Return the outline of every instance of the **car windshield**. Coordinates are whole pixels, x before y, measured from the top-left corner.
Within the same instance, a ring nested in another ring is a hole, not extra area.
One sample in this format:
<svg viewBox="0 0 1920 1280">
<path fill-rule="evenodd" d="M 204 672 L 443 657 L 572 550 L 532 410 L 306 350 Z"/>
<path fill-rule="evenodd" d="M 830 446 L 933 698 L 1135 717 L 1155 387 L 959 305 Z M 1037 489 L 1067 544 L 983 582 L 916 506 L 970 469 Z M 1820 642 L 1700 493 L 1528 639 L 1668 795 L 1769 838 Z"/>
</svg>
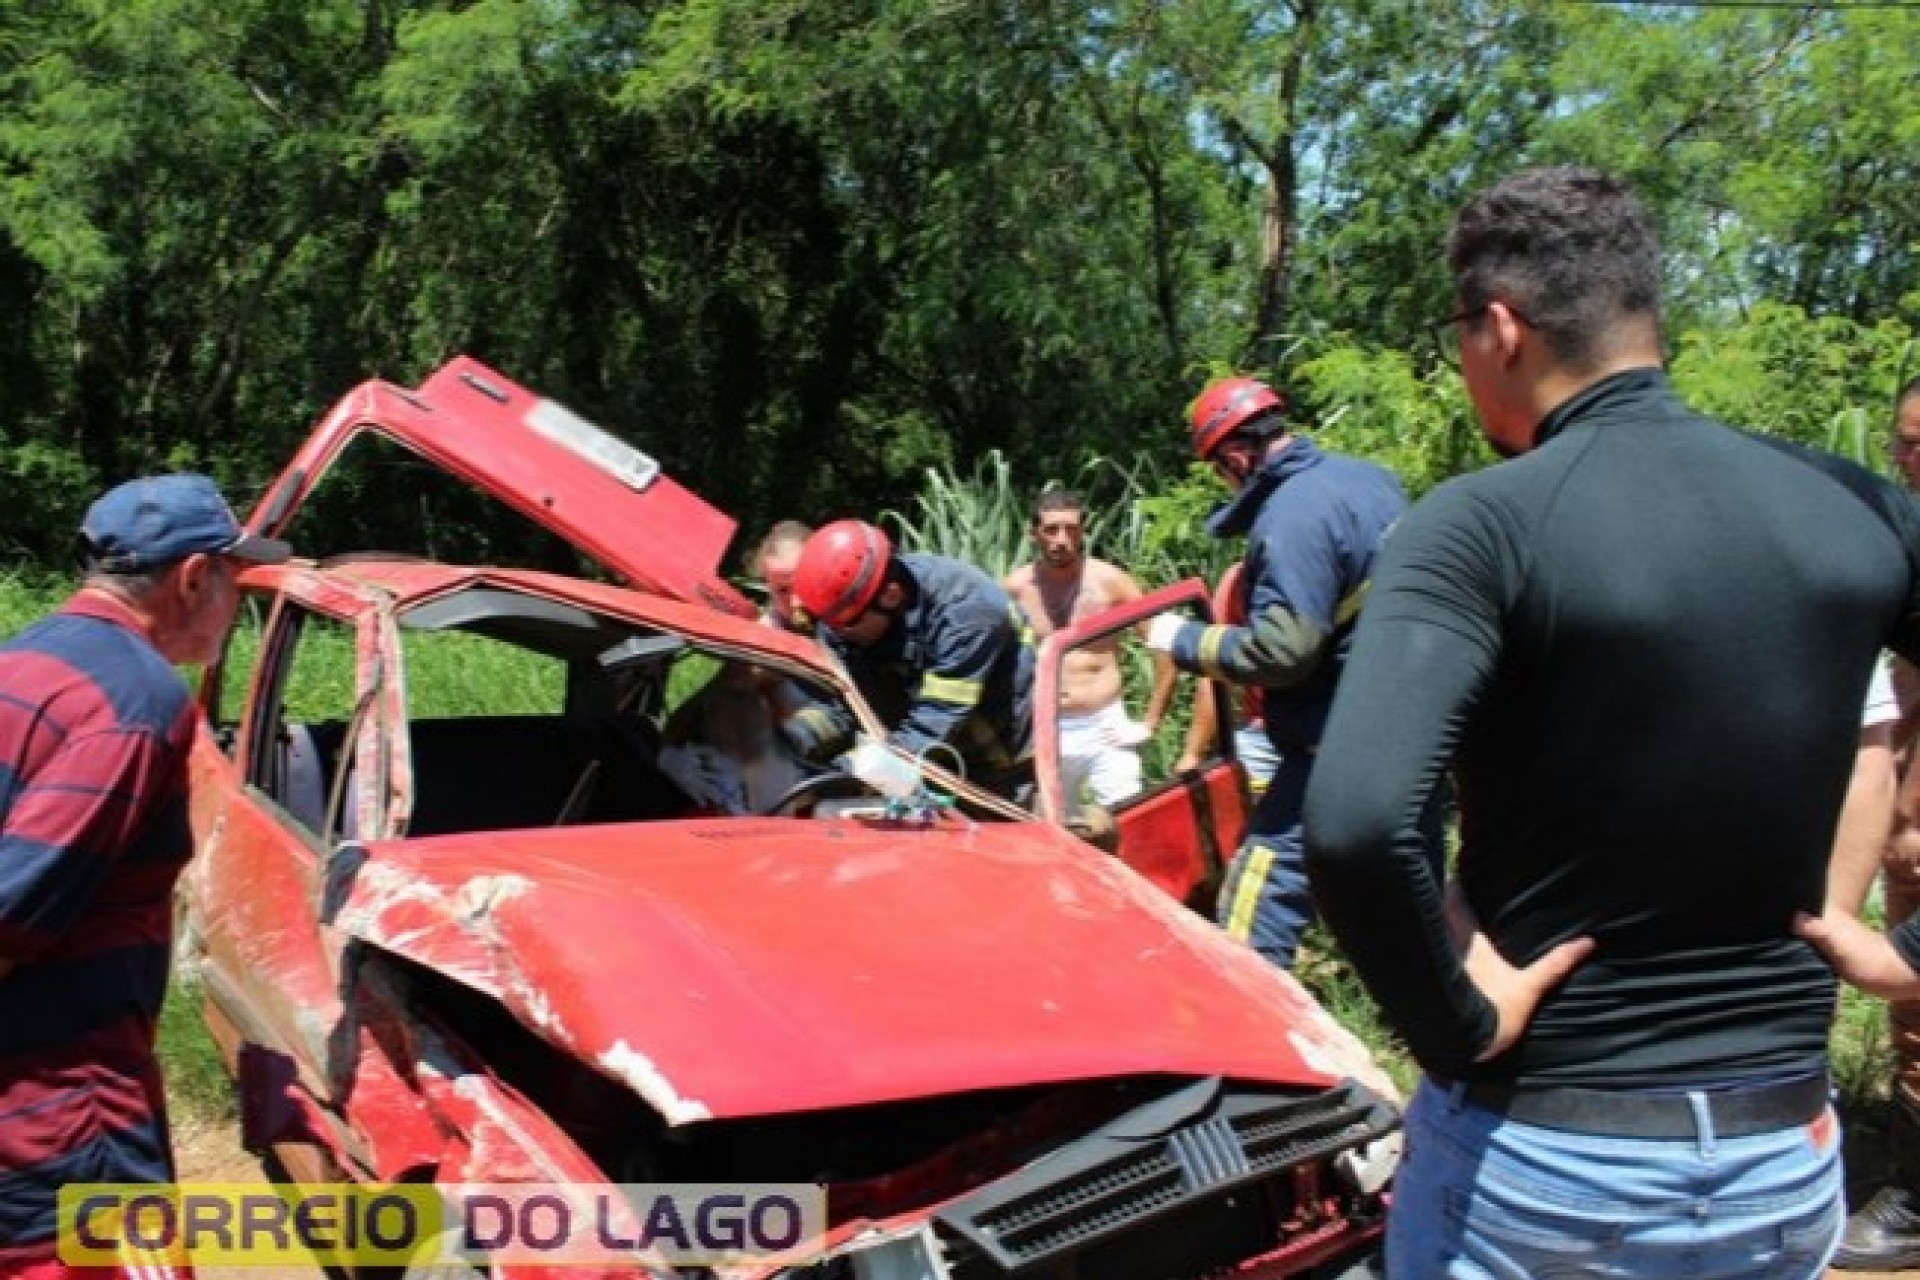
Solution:
<svg viewBox="0 0 1920 1280">
<path fill-rule="evenodd" d="M 731 645 L 697 638 L 489 579 L 400 611 L 398 663 L 357 663 L 354 626 L 317 614 L 303 618 L 279 649 L 274 740 L 282 746 L 258 760 L 260 783 L 290 817 L 322 841 L 398 835 L 429 836 L 546 826 L 734 816 L 827 816 L 880 813 L 884 805 L 833 761 L 805 761 L 786 748 L 779 723 L 802 708 L 824 708 L 857 720 L 835 683 L 789 658 L 752 649 L 760 624 L 740 623 Z M 368 831 L 365 823 L 396 785 L 408 801 L 405 813 Z M 405 709 L 400 732 L 364 720 L 382 706 Z M 392 774 L 388 786 L 361 787 L 370 766 Z M 376 698 L 375 680 L 403 697 Z M 260 651 L 255 641 L 236 646 L 236 655 Z"/>
</svg>

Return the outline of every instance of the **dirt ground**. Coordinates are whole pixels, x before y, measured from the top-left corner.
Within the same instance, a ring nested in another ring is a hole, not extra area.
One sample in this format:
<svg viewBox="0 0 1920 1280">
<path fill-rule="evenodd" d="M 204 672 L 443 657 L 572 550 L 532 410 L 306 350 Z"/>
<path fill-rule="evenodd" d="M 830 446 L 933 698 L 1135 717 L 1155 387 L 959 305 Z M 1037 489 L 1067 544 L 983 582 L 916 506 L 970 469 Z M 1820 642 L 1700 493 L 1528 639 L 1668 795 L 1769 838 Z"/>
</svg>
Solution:
<svg viewBox="0 0 1920 1280">
<path fill-rule="evenodd" d="M 189 1113 L 183 1116 L 176 1110 L 173 1135 L 179 1180 L 183 1183 L 266 1183 L 269 1179 L 260 1161 L 246 1152 L 239 1143 L 237 1123 L 207 1121 Z M 276 1267 L 272 1269 L 203 1266 L 196 1268 L 196 1280 L 329 1280 L 324 1270 L 318 1267 Z"/>
</svg>

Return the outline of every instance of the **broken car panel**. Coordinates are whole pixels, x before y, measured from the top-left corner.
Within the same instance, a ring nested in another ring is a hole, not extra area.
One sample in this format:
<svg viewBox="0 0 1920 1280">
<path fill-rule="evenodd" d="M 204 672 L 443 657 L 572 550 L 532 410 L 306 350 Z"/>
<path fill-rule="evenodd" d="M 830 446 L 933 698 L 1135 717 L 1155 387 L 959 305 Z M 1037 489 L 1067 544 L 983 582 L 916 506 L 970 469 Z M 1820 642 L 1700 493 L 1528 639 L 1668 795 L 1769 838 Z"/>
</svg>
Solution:
<svg viewBox="0 0 1920 1280">
<path fill-rule="evenodd" d="M 359 555 L 247 571 L 240 627 L 203 693 L 209 718 L 192 759 L 199 856 L 185 881 L 182 948 L 203 979 L 212 1026 L 239 1081 L 244 1132 L 302 1181 L 816 1182 L 827 1186 L 830 1228 L 819 1259 L 738 1273 L 820 1277 L 1321 1275 L 1374 1248 L 1397 1122 L 1387 1084 L 1360 1046 L 1300 988 L 1113 858 L 934 769 L 928 778 L 955 803 L 907 812 L 848 776 L 795 788 L 762 817 L 722 812 L 659 763 L 687 705 L 728 672 L 770 672 L 879 732 L 871 712 L 819 648 L 718 606 L 711 534 L 566 497 L 590 488 L 542 471 L 536 495 L 496 459 L 484 481 L 524 512 L 553 497 L 554 522 L 640 589 L 551 574 Z M 346 435 L 472 440 L 553 460 L 551 436 L 524 413 L 474 428 L 444 369 L 420 393 L 362 389 L 324 421 L 257 520 L 281 530 Z M 578 446 L 629 501 L 668 482 L 594 446 Z M 449 367 L 506 393 L 496 409 L 539 401 L 463 360 Z M 648 562 L 648 539 L 675 540 L 680 554 Z M 458 678 L 499 667 L 515 679 Z"/>
</svg>

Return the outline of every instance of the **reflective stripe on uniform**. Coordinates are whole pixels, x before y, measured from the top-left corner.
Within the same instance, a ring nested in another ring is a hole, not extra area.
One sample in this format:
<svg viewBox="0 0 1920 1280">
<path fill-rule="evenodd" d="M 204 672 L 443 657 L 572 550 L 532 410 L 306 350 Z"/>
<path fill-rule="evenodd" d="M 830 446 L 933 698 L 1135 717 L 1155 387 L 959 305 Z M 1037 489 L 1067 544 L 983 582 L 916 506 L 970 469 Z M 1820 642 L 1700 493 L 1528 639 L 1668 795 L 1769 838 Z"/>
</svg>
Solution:
<svg viewBox="0 0 1920 1280">
<path fill-rule="evenodd" d="M 1195 652 L 1195 662 L 1208 677 L 1223 678 L 1225 674 L 1221 666 L 1221 654 L 1232 627 L 1221 625 L 1209 625 L 1202 630 Z"/>
<path fill-rule="evenodd" d="M 930 700 L 965 707 L 971 707 L 977 704 L 982 694 L 983 688 L 981 681 L 953 678 L 928 672 L 923 678 L 920 688 L 921 695 Z"/>
<path fill-rule="evenodd" d="M 1262 889 L 1273 864 L 1275 851 L 1267 845 L 1256 845 L 1244 860 L 1232 896 L 1225 929 L 1229 936 L 1240 941 L 1250 941 L 1252 928 Z"/>
<path fill-rule="evenodd" d="M 1359 612 L 1370 589 L 1371 581 L 1367 578 L 1340 600 L 1335 612 L 1334 623 L 1336 627 L 1344 626 L 1353 621 Z"/>
<path fill-rule="evenodd" d="M 1021 646 L 1032 647 L 1037 643 L 1037 637 L 1030 619 L 1018 604 L 1010 605 L 1009 614 L 1018 642 Z"/>
<path fill-rule="evenodd" d="M 831 739 L 837 731 L 836 722 L 831 712 L 821 707 L 807 707 L 796 712 L 788 719 L 796 724 L 817 743 L 823 743 Z"/>
</svg>

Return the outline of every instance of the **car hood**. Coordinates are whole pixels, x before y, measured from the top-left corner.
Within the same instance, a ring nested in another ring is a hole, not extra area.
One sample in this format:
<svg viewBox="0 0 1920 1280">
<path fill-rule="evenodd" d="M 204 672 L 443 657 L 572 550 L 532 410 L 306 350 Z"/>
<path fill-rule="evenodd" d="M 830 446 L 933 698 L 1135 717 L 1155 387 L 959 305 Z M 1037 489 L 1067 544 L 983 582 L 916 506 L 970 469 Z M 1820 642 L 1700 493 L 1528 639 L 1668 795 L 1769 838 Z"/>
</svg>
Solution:
<svg viewBox="0 0 1920 1280">
<path fill-rule="evenodd" d="M 1332 1021 L 1298 984 L 1111 861 L 1042 826 L 902 829 L 838 821 L 727 820 L 442 837 L 345 850 L 337 859 L 328 912 L 336 929 L 494 996 L 535 1033 L 635 1090 L 671 1123 L 829 1108 L 1019 1085 L 1158 1073 L 1321 1086 L 1348 1074 L 1390 1092 L 1357 1040 Z"/>
<path fill-rule="evenodd" d="M 648 592 L 750 618 L 756 611 L 718 572 L 736 525 L 733 520 L 666 475 L 654 458 L 553 401 L 539 396 L 477 361 L 463 355 L 448 362 L 412 391 L 374 379 L 348 392 L 316 426 L 248 519 L 249 531 L 301 540 L 291 522 L 344 455 L 368 435 L 385 438 L 518 512 Z"/>
</svg>

